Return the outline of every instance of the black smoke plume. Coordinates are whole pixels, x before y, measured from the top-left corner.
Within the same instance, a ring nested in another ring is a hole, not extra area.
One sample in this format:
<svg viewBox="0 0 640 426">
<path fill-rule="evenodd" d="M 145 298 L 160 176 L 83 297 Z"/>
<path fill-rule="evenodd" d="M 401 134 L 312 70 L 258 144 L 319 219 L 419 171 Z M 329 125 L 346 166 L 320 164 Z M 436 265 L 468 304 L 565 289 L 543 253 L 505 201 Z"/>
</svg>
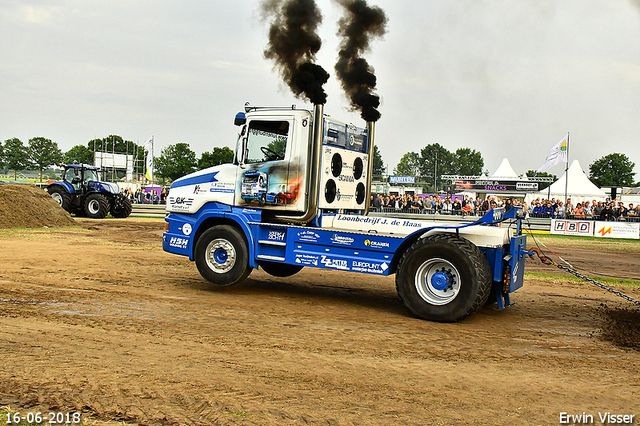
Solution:
<svg viewBox="0 0 640 426">
<path fill-rule="evenodd" d="M 387 17 L 381 8 L 368 6 L 366 0 L 335 0 L 346 9 L 347 15 L 339 20 L 339 26 L 338 35 L 343 38 L 340 46 L 339 57 L 335 67 L 338 77 L 354 108 L 361 111 L 362 118 L 366 121 L 376 121 L 382 116 L 377 109 L 380 104 L 379 96 L 375 94 L 376 80 L 373 69 L 361 55 L 370 50 L 370 40 L 374 37 L 382 37 L 386 31 Z"/>
<path fill-rule="evenodd" d="M 329 75 L 322 67 L 314 63 L 322 42 L 316 30 L 322 20 L 322 16 L 314 0 L 269 0 L 262 4 L 264 16 L 273 19 L 269 31 L 269 43 L 264 52 L 265 58 L 275 61 L 275 67 L 296 96 L 306 96 L 313 104 L 325 104 L 328 97 L 322 86 L 328 81 Z"/>
</svg>

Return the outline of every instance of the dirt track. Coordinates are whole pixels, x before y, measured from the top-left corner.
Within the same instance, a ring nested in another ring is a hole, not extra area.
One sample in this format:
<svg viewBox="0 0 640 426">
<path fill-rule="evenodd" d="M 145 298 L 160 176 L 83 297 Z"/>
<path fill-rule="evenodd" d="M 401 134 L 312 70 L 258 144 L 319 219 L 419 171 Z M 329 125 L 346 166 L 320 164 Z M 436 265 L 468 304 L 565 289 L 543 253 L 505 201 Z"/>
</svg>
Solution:
<svg viewBox="0 0 640 426">
<path fill-rule="evenodd" d="M 530 279 L 513 297 L 517 304 L 504 312 L 486 308 L 460 324 L 437 324 L 412 318 L 396 298 L 394 278 L 306 269 L 291 278 L 273 278 L 257 270 L 242 284 L 228 288 L 210 290 L 188 259 L 164 253 L 161 248 L 162 220 L 130 218 L 126 220 L 78 220 L 77 228 L 1 231 L 0 240 L 0 403 L 25 412 L 42 410 L 83 411 L 86 418 L 145 424 L 350 425 L 559 424 L 559 412 L 592 414 L 598 422 L 597 412 L 640 415 L 640 352 L 602 339 L 608 309 L 629 308 L 633 305 L 592 286 Z M 615 275 L 621 262 L 628 276 L 638 275 L 639 252 L 604 255 L 596 248 L 573 250 L 589 268 Z M 624 288 L 626 292 L 640 299 L 640 291 Z M 548 270 L 532 263 L 528 270 Z"/>
</svg>

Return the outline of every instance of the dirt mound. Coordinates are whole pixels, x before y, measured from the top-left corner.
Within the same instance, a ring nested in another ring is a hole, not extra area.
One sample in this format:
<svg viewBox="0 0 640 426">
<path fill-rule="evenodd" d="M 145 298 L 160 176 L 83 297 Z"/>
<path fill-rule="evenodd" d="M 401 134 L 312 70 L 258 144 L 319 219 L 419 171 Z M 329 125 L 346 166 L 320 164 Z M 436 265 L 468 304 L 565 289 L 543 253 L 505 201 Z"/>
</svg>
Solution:
<svg viewBox="0 0 640 426">
<path fill-rule="evenodd" d="M 622 347 L 634 349 L 640 352 L 640 310 L 628 308 L 620 308 L 612 309 L 603 304 L 600 307 L 600 312 L 604 320 L 604 324 L 602 328 L 602 338 L 615 344 Z"/>
<path fill-rule="evenodd" d="M 52 199 L 48 193 L 34 185 L 28 184 L 0 184 L 0 229 L 15 228 L 56 227 L 70 226 L 75 225 L 75 222 L 68 213 L 61 208 L 56 201 Z"/>
</svg>

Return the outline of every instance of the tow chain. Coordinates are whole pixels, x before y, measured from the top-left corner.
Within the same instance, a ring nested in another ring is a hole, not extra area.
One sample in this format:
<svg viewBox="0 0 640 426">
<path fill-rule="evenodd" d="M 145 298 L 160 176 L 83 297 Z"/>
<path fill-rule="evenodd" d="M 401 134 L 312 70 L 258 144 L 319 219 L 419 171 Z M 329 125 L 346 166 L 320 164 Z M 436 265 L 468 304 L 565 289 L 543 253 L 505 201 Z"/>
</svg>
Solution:
<svg viewBox="0 0 640 426">
<path fill-rule="evenodd" d="M 556 266 L 561 269 L 575 276 L 593 284 L 599 287 L 620 297 L 640 306 L 640 300 L 635 299 L 623 293 L 608 286 L 582 274 L 576 270 L 567 262 L 558 256 L 562 260 L 570 266 L 565 266 L 554 261 L 554 260 L 543 254 L 539 248 L 535 247 L 530 250 L 535 253 L 543 264 Z"/>
</svg>

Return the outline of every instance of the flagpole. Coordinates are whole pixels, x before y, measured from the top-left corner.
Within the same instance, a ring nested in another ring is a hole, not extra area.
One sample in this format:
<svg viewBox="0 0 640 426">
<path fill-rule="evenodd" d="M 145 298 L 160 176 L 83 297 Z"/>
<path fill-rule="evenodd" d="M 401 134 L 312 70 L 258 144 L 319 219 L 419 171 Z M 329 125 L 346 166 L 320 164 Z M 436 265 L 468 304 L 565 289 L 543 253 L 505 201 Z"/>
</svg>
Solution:
<svg viewBox="0 0 640 426">
<path fill-rule="evenodd" d="M 565 214 L 571 214 L 571 212 L 567 212 L 568 206 L 567 204 L 568 200 L 568 173 L 569 151 L 569 139 L 570 135 L 568 131 L 567 136 L 567 153 L 565 167 Z"/>
</svg>

